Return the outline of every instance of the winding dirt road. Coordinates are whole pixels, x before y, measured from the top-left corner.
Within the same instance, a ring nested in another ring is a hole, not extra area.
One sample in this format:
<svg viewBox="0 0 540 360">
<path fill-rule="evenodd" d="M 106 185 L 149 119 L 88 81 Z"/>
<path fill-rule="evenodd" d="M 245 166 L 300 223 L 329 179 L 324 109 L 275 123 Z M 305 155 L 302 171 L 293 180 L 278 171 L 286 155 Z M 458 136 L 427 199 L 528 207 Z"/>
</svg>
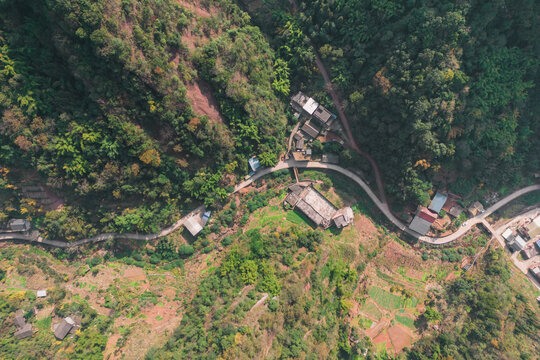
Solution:
<svg viewBox="0 0 540 360">
<path fill-rule="evenodd" d="M 375 160 L 367 153 L 361 150 L 357 144 L 352 134 L 352 131 L 348 120 L 342 108 L 341 103 L 331 81 L 325 66 L 320 59 L 314 47 L 313 48 L 316 64 L 325 82 L 327 89 L 338 112 L 340 118 L 345 129 L 349 144 L 357 153 L 367 159 L 373 169 L 376 180 L 377 186 L 382 203 L 387 204 L 381 173 Z"/>
</svg>

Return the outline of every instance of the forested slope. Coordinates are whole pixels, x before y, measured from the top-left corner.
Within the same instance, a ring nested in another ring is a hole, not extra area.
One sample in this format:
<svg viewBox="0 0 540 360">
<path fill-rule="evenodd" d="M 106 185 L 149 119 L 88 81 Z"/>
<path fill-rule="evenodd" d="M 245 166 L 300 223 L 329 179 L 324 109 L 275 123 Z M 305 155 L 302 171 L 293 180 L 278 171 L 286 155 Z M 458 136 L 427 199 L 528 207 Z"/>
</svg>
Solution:
<svg viewBox="0 0 540 360">
<path fill-rule="evenodd" d="M 446 177 L 452 181 L 458 176 L 463 177 L 455 186 L 468 191 L 474 185 L 485 184 L 494 188 L 503 185 L 518 184 L 540 166 L 537 154 L 539 125 L 538 58 L 540 51 L 537 39 L 540 31 L 538 2 L 530 0 L 514 1 L 410 1 L 316 0 L 297 2 L 296 8 L 284 1 L 257 7 L 250 1 L 243 1 L 274 40 L 281 51 L 294 43 L 292 39 L 303 39 L 304 46 L 309 39 L 330 71 L 333 82 L 340 91 L 359 146 L 375 157 L 384 174 L 387 189 L 398 199 L 424 202 L 428 200 L 426 191 Z M 297 76 L 292 86 L 304 86 L 307 80 L 302 76 Z M 267 12 L 273 12 L 273 18 L 265 17 Z"/>
<path fill-rule="evenodd" d="M 225 187 L 234 181 L 234 175 L 244 175 L 247 169 L 247 157 L 263 153 L 270 162 L 282 148 L 286 120 L 283 104 L 272 88 L 274 54 L 257 28 L 249 25 L 249 16 L 228 1 L 189 4 L 170 1 L 0 1 L 0 165 L 5 168 L 2 188 L 0 221 L 16 216 L 29 216 L 38 221 L 49 236 L 71 238 L 93 234 L 99 230 L 155 232 L 159 225 L 170 221 L 176 207 L 192 207 L 188 202 L 199 201 L 211 204 L 226 196 Z M 63 210 L 46 214 L 35 204 L 17 196 L 17 188 L 25 176 L 39 172 L 45 183 L 67 198 Z M 226 121 L 217 122 L 193 111 L 186 95 L 186 86 L 202 79 L 208 80 L 214 87 Z"/>
</svg>

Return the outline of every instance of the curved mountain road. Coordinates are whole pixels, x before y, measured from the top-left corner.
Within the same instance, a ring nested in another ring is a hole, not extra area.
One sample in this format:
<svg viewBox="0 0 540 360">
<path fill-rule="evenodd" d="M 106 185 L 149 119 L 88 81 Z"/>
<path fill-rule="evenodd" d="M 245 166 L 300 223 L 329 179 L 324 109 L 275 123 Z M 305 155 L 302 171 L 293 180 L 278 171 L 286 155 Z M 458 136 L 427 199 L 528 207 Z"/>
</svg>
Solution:
<svg viewBox="0 0 540 360">
<path fill-rule="evenodd" d="M 465 226 L 461 226 L 455 233 L 444 237 L 436 237 L 422 236 L 410 229 L 393 215 L 387 204 L 382 202 L 362 179 L 356 174 L 348 170 L 337 165 L 319 162 L 300 162 L 290 159 L 285 161 L 281 161 L 274 167 L 261 170 L 255 174 L 249 179 L 237 185 L 235 189 L 235 192 L 249 185 L 260 178 L 274 172 L 289 168 L 326 169 L 335 171 L 349 178 L 358 184 L 367 194 L 384 215 L 397 227 L 408 234 L 421 241 L 436 245 L 442 245 L 453 241 L 462 236 L 484 219 L 500 208 L 517 198 L 530 192 L 540 190 L 540 184 L 533 185 L 520 189 L 498 201 L 498 202 L 488 208 L 485 212 L 474 217 L 466 221 Z"/>
<path fill-rule="evenodd" d="M 19 233 L 6 233 L 0 234 L 0 241 L 11 240 L 21 240 L 30 242 L 34 242 L 55 247 L 64 248 L 70 248 L 80 246 L 89 243 L 93 243 L 102 242 L 108 240 L 118 239 L 141 240 L 145 241 L 157 239 L 168 235 L 182 226 L 186 220 L 204 209 L 204 206 L 199 206 L 174 224 L 162 230 L 156 234 L 145 234 L 127 233 L 123 234 L 113 233 L 105 233 L 92 237 L 71 242 L 55 240 L 51 240 L 40 237 L 35 231 L 33 234 L 27 235 Z"/>
<path fill-rule="evenodd" d="M 520 189 L 498 201 L 484 212 L 468 220 L 453 234 L 443 237 L 436 237 L 422 236 L 410 229 L 393 215 L 386 203 L 381 201 L 364 181 L 356 174 L 349 170 L 334 164 L 311 161 L 307 162 L 300 162 L 292 159 L 279 162 L 275 167 L 262 169 L 246 180 L 242 182 L 235 187 L 233 194 L 250 185 L 255 181 L 267 175 L 284 169 L 297 168 L 327 170 L 335 171 L 349 178 L 362 188 L 383 214 L 400 230 L 421 241 L 436 245 L 442 245 L 453 241 L 464 235 L 474 226 L 484 221 L 486 217 L 513 200 L 527 193 L 540 190 L 540 184 L 533 185 Z M 199 206 L 174 224 L 155 234 L 148 235 L 128 233 L 124 234 L 110 233 L 101 234 L 93 237 L 72 242 L 45 239 L 35 233 L 28 235 L 17 233 L 8 233 L 0 234 L 0 240 L 20 240 L 39 243 L 60 248 L 70 248 L 89 243 L 94 243 L 114 239 L 153 240 L 167 235 L 181 227 L 188 218 L 203 210 L 205 206 Z"/>
</svg>

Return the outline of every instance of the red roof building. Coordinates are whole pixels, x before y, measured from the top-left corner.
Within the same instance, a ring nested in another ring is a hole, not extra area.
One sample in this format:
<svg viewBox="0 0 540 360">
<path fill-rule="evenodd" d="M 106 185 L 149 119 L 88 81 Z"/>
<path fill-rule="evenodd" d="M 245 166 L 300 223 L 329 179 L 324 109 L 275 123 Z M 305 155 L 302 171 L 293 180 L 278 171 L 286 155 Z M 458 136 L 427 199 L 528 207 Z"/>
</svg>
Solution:
<svg viewBox="0 0 540 360">
<path fill-rule="evenodd" d="M 421 218 L 431 223 L 432 223 L 436 220 L 438 216 L 437 213 L 434 212 L 428 209 L 429 208 L 422 207 L 418 213 L 417 215 Z"/>
</svg>

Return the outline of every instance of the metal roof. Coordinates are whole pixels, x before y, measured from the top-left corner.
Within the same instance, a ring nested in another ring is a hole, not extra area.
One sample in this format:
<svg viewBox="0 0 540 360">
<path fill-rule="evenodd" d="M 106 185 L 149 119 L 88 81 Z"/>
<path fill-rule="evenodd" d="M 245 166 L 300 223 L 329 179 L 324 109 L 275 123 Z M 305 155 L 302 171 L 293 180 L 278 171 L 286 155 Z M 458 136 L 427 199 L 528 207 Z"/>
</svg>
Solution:
<svg viewBox="0 0 540 360">
<path fill-rule="evenodd" d="M 202 230 L 202 226 L 201 225 L 195 216 L 193 216 L 189 218 L 184 222 L 184 226 L 191 234 L 191 235 L 195 236 Z"/>
<path fill-rule="evenodd" d="M 512 234 L 512 230 L 510 228 L 506 229 L 502 234 L 502 236 L 506 241 Z"/>
<path fill-rule="evenodd" d="M 429 230 L 432 224 L 428 221 L 423 219 L 417 215 L 417 217 L 416 215 L 411 223 L 410 222 L 409 228 L 414 231 L 422 235 L 426 235 Z"/>
<path fill-rule="evenodd" d="M 417 216 L 431 223 L 433 223 L 437 218 L 437 214 L 428 209 L 424 207 L 422 207 L 418 213 Z"/>
<path fill-rule="evenodd" d="M 447 199 L 447 195 L 443 194 L 444 193 L 437 192 L 431 202 L 428 208 L 433 211 L 437 213 L 439 213 L 444 205 Z"/>
<path fill-rule="evenodd" d="M 260 162 L 258 158 L 250 158 L 248 161 L 249 164 L 252 170 L 255 171 L 261 166 Z"/>
<path fill-rule="evenodd" d="M 303 106 L 304 111 L 305 111 L 310 115 L 312 115 L 318 107 L 319 105 L 314 99 L 310 98 L 309 98 L 305 104 Z"/>
<path fill-rule="evenodd" d="M 58 324 L 54 332 L 55 337 L 60 340 L 63 340 L 72 328 L 74 326 L 74 322 L 69 318 L 70 322 L 66 317 L 62 322 Z"/>
<path fill-rule="evenodd" d="M 520 250 L 524 248 L 526 245 L 526 243 L 523 238 L 520 237 L 522 236 L 517 235 L 514 240 L 515 242 L 518 246 Z"/>
<path fill-rule="evenodd" d="M 310 137 L 312 138 L 316 138 L 321 130 L 318 129 L 309 122 L 311 121 L 307 121 L 302 127 L 301 130 L 305 133 Z"/>
<path fill-rule="evenodd" d="M 321 123 L 326 124 L 331 120 L 332 120 L 337 117 L 329 111 L 324 107 L 321 105 L 314 111 L 313 116 L 321 122 Z"/>
</svg>

